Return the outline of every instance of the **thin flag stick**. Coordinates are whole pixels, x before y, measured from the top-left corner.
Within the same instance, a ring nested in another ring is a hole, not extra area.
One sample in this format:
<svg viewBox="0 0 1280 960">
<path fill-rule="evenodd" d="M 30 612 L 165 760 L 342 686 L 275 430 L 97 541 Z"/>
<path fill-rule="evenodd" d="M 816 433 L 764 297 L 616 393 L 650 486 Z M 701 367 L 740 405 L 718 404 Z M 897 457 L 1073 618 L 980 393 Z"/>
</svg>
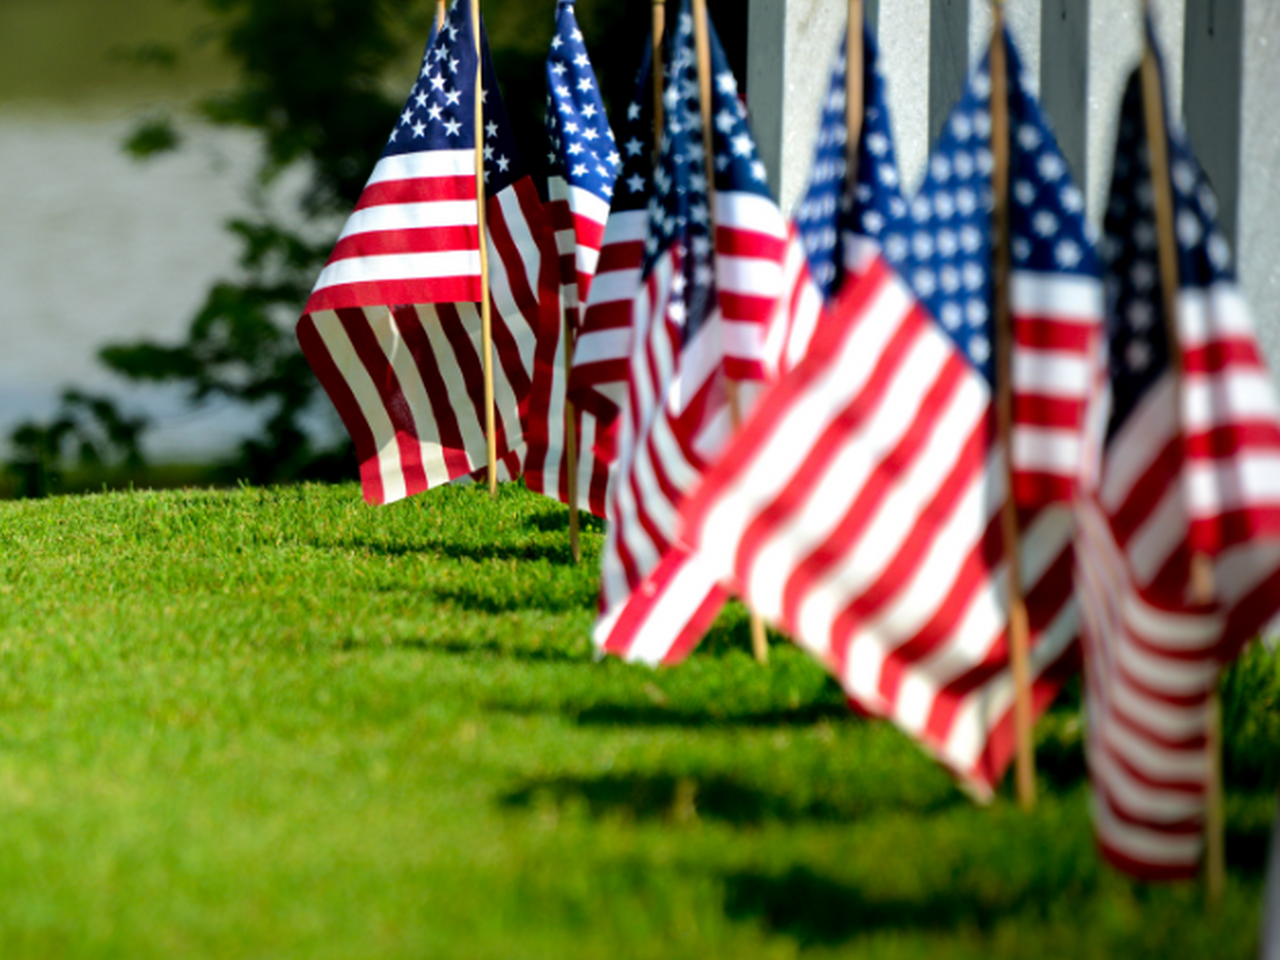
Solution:
<svg viewBox="0 0 1280 960">
<path fill-rule="evenodd" d="M 1185 368 L 1177 320 L 1177 293 L 1180 283 L 1166 120 L 1166 111 L 1158 62 L 1148 34 L 1141 65 L 1143 96 L 1154 200 L 1163 311 L 1165 316 L 1170 368 L 1173 378 L 1174 402 L 1180 419 L 1183 414 Z M 1215 906 L 1221 901 L 1225 887 L 1225 831 L 1221 755 L 1221 705 L 1215 689 L 1208 705 L 1210 716 L 1207 750 L 1210 760 L 1206 802 L 1205 894 L 1208 905 Z M 1215 592 L 1213 568 L 1208 556 L 1193 551 L 1190 567 L 1191 593 L 1197 603 L 1211 602 Z M 1150 0 L 1144 0 L 1144 13 L 1150 18 Z"/>
<path fill-rule="evenodd" d="M 652 0 L 652 61 L 653 115 L 653 147 L 654 167 L 657 168 L 660 162 L 661 141 L 664 124 L 663 82 L 664 78 L 663 43 L 665 28 L 665 0 Z"/>
<path fill-rule="evenodd" d="M 579 507 L 578 500 L 578 445 L 576 412 L 573 403 L 566 399 L 564 415 L 565 425 L 565 449 L 568 473 L 569 531 L 571 554 L 575 564 L 581 560 Z M 565 346 L 564 359 L 564 372 L 566 387 L 571 373 L 574 343 L 574 332 L 569 321 L 569 313 L 564 309 L 562 301 L 562 335 Z"/>
<path fill-rule="evenodd" d="M 1001 510 L 1001 526 L 1005 545 L 1009 604 L 1009 645 L 1015 692 L 1014 712 L 1016 737 L 1015 771 L 1017 800 L 1024 811 L 1035 805 L 1036 793 L 1031 685 L 1029 620 L 1021 572 L 1021 546 L 1012 461 L 1012 357 L 1013 337 L 1009 287 L 1011 268 L 1010 211 L 1009 207 L 1010 159 L 1009 79 L 1004 37 L 1004 0 L 993 0 L 993 30 L 990 50 L 991 128 L 993 164 L 993 306 L 996 346 L 997 429 L 999 441 L 1003 450 L 1007 491 Z"/>
<path fill-rule="evenodd" d="M 437 7 L 436 12 L 435 25 L 437 32 L 443 27 L 447 14 L 447 0 L 437 0 Z"/>
<path fill-rule="evenodd" d="M 849 0 L 846 46 L 846 123 L 847 131 L 845 184 L 851 186 L 857 182 L 860 138 L 864 118 L 865 98 L 863 86 L 864 62 L 863 30 L 865 17 L 863 0 Z"/>
<path fill-rule="evenodd" d="M 710 46 L 706 0 L 693 0 L 695 42 L 699 87 L 699 100 L 704 149 L 704 161 L 710 225 L 714 235 L 717 226 L 715 195 L 715 153 L 712 120 L 712 82 L 710 56 Z M 765 664 L 768 660 L 768 647 L 766 631 L 762 616 L 751 610 L 750 627 L 753 654 L 758 663 Z M 735 434 L 739 429 L 742 421 L 740 396 L 737 381 L 728 378 L 727 385 L 731 424 Z"/>
<path fill-rule="evenodd" d="M 477 58 L 475 94 L 475 159 L 481 290 L 480 310 L 482 327 L 482 344 L 484 379 L 485 425 L 488 466 L 488 484 L 491 497 L 497 496 L 497 467 L 495 398 L 493 362 L 493 341 L 490 293 L 489 259 L 487 245 L 486 205 L 483 146 L 483 69 L 481 47 L 480 0 L 471 0 L 471 16 Z"/>
</svg>

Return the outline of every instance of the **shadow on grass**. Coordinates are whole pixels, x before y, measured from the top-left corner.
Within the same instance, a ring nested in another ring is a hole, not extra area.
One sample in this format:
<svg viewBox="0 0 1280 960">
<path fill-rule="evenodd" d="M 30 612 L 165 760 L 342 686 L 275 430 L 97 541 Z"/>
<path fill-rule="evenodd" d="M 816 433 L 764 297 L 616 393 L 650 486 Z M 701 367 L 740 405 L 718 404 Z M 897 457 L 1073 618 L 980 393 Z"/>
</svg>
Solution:
<svg viewBox="0 0 1280 960">
<path fill-rule="evenodd" d="M 867 805 L 821 797 L 805 797 L 758 787 L 721 775 L 683 777 L 672 774 L 610 774 L 588 778 L 566 776 L 531 780 L 502 796 L 499 803 L 510 809 L 543 809 L 550 807 L 583 807 L 592 818 L 616 818 L 680 823 L 696 820 L 717 821 L 744 828 L 766 823 L 829 822 L 851 821 L 870 812 Z M 948 795 L 926 805 L 919 812 L 932 812 L 957 802 L 957 797 Z"/>
<path fill-rule="evenodd" d="M 346 637 L 334 644 L 337 649 L 345 652 L 350 651 L 383 649 L 388 650 L 411 650 L 460 656 L 473 656 L 489 658 L 498 658 L 529 663 L 572 662 L 590 662 L 590 651 L 576 651 L 560 647 L 533 645 L 519 646 L 500 642 L 492 639 L 473 641 L 453 638 L 433 639 L 412 637 L 383 641 L 358 639 Z"/>
<path fill-rule="evenodd" d="M 569 527 L 569 514 L 567 508 L 562 511 L 540 513 L 530 517 L 525 522 L 525 527 L 543 532 L 563 532 L 567 535 Z M 579 522 L 580 530 L 584 532 L 603 533 L 605 528 L 604 520 L 594 515 L 584 511 L 579 512 Z"/>
<path fill-rule="evenodd" d="M 1029 901 L 1024 890 L 1015 903 L 996 905 L 980 903 L 956 890 L 944 896 L 925 896 L 917 900 L 868 899 L 861 890 L 820 875 L 805 867 L 794 867 L 782 876 L 748 872 L 728 875 L 725 882 L 725 912 L 732 920 L 761 922 L 773 932 L 791 937 L 802 946 L 833 945 L 879 930 L 948 930 L 967 925 L 987 930 L 998 916 L 1013 909 L 1022 910 L 1034 905 L 1034 890 Z"/>
<path fill-rule="evenodd" d="M 462 543 L 441 539 L 433 539 L 407 543 L 388 543 L 364 539 L 341 540 L 312 541 L 311 545 L 320 550 L 354 550 L 390 558 L 430 555 L 456 560 L 491 561 L 517 561 L 548 560 L 559 565 L 575 565 L 567 539 L 563 543 L 521 543 L 517 544 L 486 542 Z"/>
<path fill-rule="evenodd" d="M 715 726 L 745 728 L 784 728 L 793 729 L 810 726 L 827 721 L 849 722 L 852 718 L 849 710 L 843 703 L 813 703 L 792 709 L 780 708 L 751 713 L 733 714 L 719 714 L 704 710 L 694 712 L 670 710 L 656 705 L 634 705 L 608 704 L 585 708 L 576 715 L 576 723 L 585 726 L 618 727 L 666 727 L 687 728 Z"/>
</svg>

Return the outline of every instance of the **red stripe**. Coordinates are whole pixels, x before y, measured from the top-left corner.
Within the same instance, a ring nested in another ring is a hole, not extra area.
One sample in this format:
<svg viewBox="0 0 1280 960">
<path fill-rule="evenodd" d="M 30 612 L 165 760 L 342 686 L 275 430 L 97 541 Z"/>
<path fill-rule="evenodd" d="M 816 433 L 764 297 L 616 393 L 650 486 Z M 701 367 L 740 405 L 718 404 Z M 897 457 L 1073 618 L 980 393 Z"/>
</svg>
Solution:
<svg viewBox="0 0 1280 960">
<path fill-rule="evenodd" d="M 791 408 L 803 400 L 811 382 L 825 375 L 841 354 L 844 341 L 853 331 L 873 297 L 880 294 L 889 276 L 889 267 L 878 258 L 870 268 L 868 281 L 852 289 L 839 300 L 828 323 L 818 327 L 809 350 L 797 366 L 795 375 L 780 380 L 770 388 L 757 404 L 755 412 L 743 424 L 737 441 L 726 449 L 717 465 L 704 477 L 704 481 L 681 509 L 688 531 L 700 531 L 708 513 L 731 486 L 739 480 L 758 450 L 774 433 Z M 918 307 L 913 307 L 911 314 L 900 322 L 905 326 L 909 323 L 931 322 L 921 316 Z"/>
<path fill-rule="evenodd" d="M 644 236 L 633 239 L 619 240 L 602 247 L 596 273 L 597 277 L 609 272 L 639 270 L 644 264 Z"/>
<path fill-rule="evenodd" d="M 481 294 L 479 275 L 466 275 L 426 279 L 414 278 L 344 284 L 327 287 L 314 291 L 307 302 L 305 312 L 310 313 L 379 304 L 478 302 Z"/>
<path fill-rule="evenodd" d="M 753 322 L 763 325 L 774 316 L 778 303 L 777 299 L 736 293 L 721 289 L 719 292 L 718 301 L 725 319 L 738 322 Z"/>
<path fill-rule="evenodd" d="M 575 233 L 578 246 L 599 250 L 603 242 L 605 230 L 605 223 L 583 214 L 575 212 L 573 216 Z"/>
<path fill-rule="evenodd" d="M 1094 342 L 1098 332 L 1098 322 L 1091 319 L 1090 323 L 1071 322 L 1048 316 L 1018 314 L 1013 317 L 1013 338 L 1016 347 L 1077 354 L 1083 356 L 1091 355 L 1094 349 Z"/>
<path fill-rule="evenodd" d="M 351 389 L 335 363 L 317 329 L 314 319 L 308 314 L 304 314 L 297 327 L 297 336 L 304 355 L 326 393 L 337 410 L 354 444 L 361 474 L 362 491 L 366 501 L 375 504 L 385 503 L 385 495 L 377 462 L 377 446 L 372 432 Z"/>
<path fill-rule="evenodd" d="M 1116 540 L 1122 550 L 1127 553 L 1129 541 L 1159 504 L 1172 478 L 1177 476 L 1182 460 L 1182 445 L 1173 438 L 1167 438 L 1162 449 L 1138 478 L 1117 508 L 1109 513 L 1110 524 Z"/>
<path fill-rule="evenodd" d="M 329 258 L 329 264 L 353 258 L 424 253 L 470 253 L 478 249 L 478 228 L 473 225 L 375 231 L 353 234 L 338 241 Z"/>
<path fill-rule="evenodd" d="M 1207 374 L 1229 375 L 1233 373 L 1243 373 L 1266 372 L 1266 365 L 1260 355 L 1256 345 L 1251 339 L 1224 339 L 1184 349 L 1183 360 L 1185 373 L 1202 375 Z"/>
<path fill-rule="evenodd" d="M 1013 401 L 1013 417 L 1015 426 L 1022 425 L 1038 426 L 1074 430 L 1078 430 L 1083 420 L 1085 405 L 1083 398 L 1066 398 L 1058 396 L 1039 395 L 1024 387 L 1014 392 Z"/>
<path fill-rule="evenodd" d="M 1280 424 L 1271 419 L 1239 420 L 1207 430 L 1188 434 L 1185 441 L 1188 456 L 1194 459 L 1209 460 L 1226 460 L 1253 453 L 1280 454 Z"/>
<path fill-rule="evenodd" d="M 906 673 L 947 643 L 960 643 L 956 630 L 978 592 L 991 581 L 992 569 L 1003 557 L 998 517 L 989 520 L 982 536 L 978 538 L 956 568 L 950 583 L 937 584 L 941 599 L 929 620 L 912 636 L 886 653 L 877 688 L 887 703 L 896 704 L 902 679 Z M 885 601 L 896 595 L 915 572 L 918 562 L 936 539 L 938 530 L 928 523 L 919 523 L 872 588 L 854 599 L 841 614 L 833 635 L 838 638 L 841 665 L 859 625 L 860 615 L 872 616 Z M 956 505 L 982 472 L 988 442 L 982 431 L 975 431 L 927 507 L 921 510 L 921 517 L 946 517 L 954 513 Z M 936 697 L 925 728 L 940 740 L 951 721 L 950 713 L 940 713 Z M 997 633 L 981 638 L 986 648 L 985 662 L 1005 656 L 1003 626 Z M 978 661 L 971 669 L 978 669 L 984 661 Z M 971 644 L 975 637 L 963 638 Z"/>
<path fill-rule="evenodd" d="M 433 349 L 417 308 L 413 306 L 397 307 L 393 312 L 398 326 L 422 379 L 435 422 L 439 441 L 449 477 L 453 479 L 464 476 L 470 471 L 470 463 L 465 451 L 465 443 L 440 370 L 442 360 Z M 448 310 L 455 319 L 458 315 L 454 305 L 442 305 L 431 312 L 429 320 L 436 323 L 440 311 Z M 454 349 L 470 349 L 469 345 L 454 344 Z"/>
<path fill-rule="evenodd" d="M 785 258 L 787 240 L 785 236 L 777 236 L 750 229 L 736 228 L 718 224 L 716 229 L 715 246 L 717 255 L 769 260 L 779 263 Z"/>
<path fill-rule="evenodd" d="M 416 425 L 397 376 L 377 340 L 362 309 L 349 309 L 336 312 L 339 320 L 379 394 L 385 411 L 393 427 L 406 489 L 415 492 L 426 488 L 426 483 Z"/>
<path fill-rule="evenodd" d="M 761 525 L 753 524 L 743 536 L 739 562 L 753 560 L 766 535 L 773 534 L 774 517 L 793 515 L 800 509 L 814 485 L 860 429 L 880 412 L 887 394 L 921 335 L 927 333 L 922 324 L 911 322 L 914 313 L 898 327 L 878 358 L 870 377 L 831 424 L 816 447 L 819 455 L 811 455 L 769 510 L 760 515 Z M 847 549 L 874 520 L 884 499 L 890 494 L 894 470 L 905 458 L 902 451 L 914 452 L 923 432 L 931 425 L 927 416 L 917 416 L 889 456 L 884 458 L 865 480 L 837 527 L 793 569 L 783 595 L 783 623 L 795 624 L 800 604 L 835 563 L 840 563 Z M 945 364 L 930 389 L 930 397 L 942 391 L 950 396 L 965 372 L 955 359 Z"/>
<path fill-rule="evenodd" d="M 390 180 L 366 186 L 354 209 L 359 210 L 377 206 L 456 201 L 477 201 L 476 180 L 475 175 L 461 175 Z"/>
</svg>

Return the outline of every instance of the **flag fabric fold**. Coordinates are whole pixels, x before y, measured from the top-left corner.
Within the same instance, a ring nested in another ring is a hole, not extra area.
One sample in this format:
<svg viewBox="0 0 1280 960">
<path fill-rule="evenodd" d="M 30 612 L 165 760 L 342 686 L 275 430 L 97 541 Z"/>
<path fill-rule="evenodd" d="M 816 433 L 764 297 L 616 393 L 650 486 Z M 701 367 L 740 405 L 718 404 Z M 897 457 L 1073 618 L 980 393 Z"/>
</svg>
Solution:
<svg viewBox="0 0 1280 960">
<path fill-rule="evenodd" d="M 905 219 L 870 222 L 884 253 L 873 253 L 858 283 L 845 285 L 798 364 L 765 393 L 751 419 L 680 511 L 692 578 L 736 595 L 819 659 L 860 709 L 891 719 L 941 761 L 977 798 L 989 797 L 1013 757 L 1015 692 L 1009 654 L 1008 552 L 999 516 L 1011 494 L 994 411 L 993 319 L 990 314 L 990 74 L 984 57 L 931 155 L 926 178 Z M 1077 611 L 1071 600 L 1071 514 L 1064 504 L 1021 510 L 1020 572 L 1030 617 L 1033 710 L 1043 712 L 1076 666 Z M 1062 172 L 1045 158 L 1051 138 L 1033 101 L 1021 83 L 1011 87 L 1010 117 L 1021 144 L 1014 149 L 1013 240 L 1024 236 L 1039 203 L 1058 213 L 1073 204 L 1062 176 L 1032 178 L 1034 171 Z M 1071 268 L 1093 256 L 1080 222 L 1073 233 L 1056 228 L 1029 242 L 1051 248 L 1014 251 L 1017 266 L 1062 267 L 1051 246 L 1067 238 L 1081 246 Z M 952 300 L 935 294 L 961 295 L 959 323 L 953 323 Z"/>
<path fill-rule="evenodd" d="M 653 191 L 649 197 L 639 293 L 631 306 L 626 394 L 618 419 L 618 457 L 608 503 L 609 525 L 602 558 L 601 616 L 594 631 L 597 646 L 613 653 L 630 642 L 620 633 L 632 619 L 628 603 L 646 601 L 659 589 L 684 591 L 686 581 L 677 575 L 661 583 L 649 579 L 674 543 L 678 506 L 730 437 L 736 417 L 729 380 L 764 376 L 768 328 L 783 292 L 783 266 L 788 244 L 785 222 L 767 190 L 766 173 L 750 133 L 737 84 L 710 21 L 708 25 L 712 96 L 711 179 L 702 137 L 693 15 L 686 0 L 670 33 L 661 162 L 653 174 Z"/>
<path fill-rule="evenodd" d="M 615 455 L 616 417 L 625 400 L 630 366 L 632 304 L 639 294 L 653 172 L 652 44 L 645 47 L 631 102 L 627 106 L 623 140 L 618 144 L 623 162 L 616 181 L 593 279 L 586 297 L 581 301 L 583 309 L 575 344 L 567 396 L 579 408 L 590 412 L 606 432 L 596 443 L 598 455 L 610 462 Z"/>
<path fill-rule="evenodd" d="M 846 39 L 837 51 L 823 108 L 809 184 L 789 227 L 789 241 L 782 267 L 784 295 L 777 299 L 765 339 L 765 366 L 772 380 L 795 365 L 803 355 L 824 314 L 826 302 L 847 283 L 855 283 L 879 248 L 871 233 L 882 233 L 887 224 L 905 222 L 909 211 L 902 194 L 877 49 L 870 29 L 863 29 L 863 125 L 859 143 L 857 174 L 850 185 L 847 170 Z M 689 552 L 677 541 L 658 564 L 649 583 L 632 595 L 607 641 L 605 650 L 633 661 L 672 664 L 679 662 L 697 643 L 723 605 L 727 595 L 689 563 Z M 680 590 L 669 587 L 679 581 Z"/>
<path fill-rule="evenodd" d="M 546 117 L 549 147 L 548 210 L 554 227 L 560 262 L 560 323 L 540 339 L 535 359 L 527 421 L 528 449 L 523 474 L 530 489 L 569 502 L 569 466 L 566 441 L 566 397 L 569 372 L 567 358 L 580 326 L 580 312 L 594 277 L 621 159 L 575 16 L 573 2 L 561 0 L 556 9 L 556 29 L 547 60 L 548 100 Z M 575 408 L 578 506 L 604 516 L 609 464 L 594 452 L 599 445 L 599 422 L 593 412 Z"/>
<path fill-rule="evenodd" d="M 1210 710 L 1221 667 L 1280 609 L 1280 425 L 1272 385 L 1233 275 L 1228 243 L 1217 225 L 1214 193 L 1181 132 L 1165 119 L 1178 276 L 1174 324 L 1181 347 L 1171 343 L 1163 296 L 1151 155 L 1153 138 L 1144 114 L 1141 70 L 1134 70 L 1124 96 L 1103 243 L 1107 280 L 1107 372 L 1092 409 L 1100 448 L 1090 482 L 1080 498 L 1076 572 L 1084 623 L 1088 758 L 1094 787 L 1095 826 L 1101 850 L 1117 867 L 1145 880 L 1193 877 L 1202 854 L 1210 764 Z M 1199 596 L 1193 572 L 1197 556 L 1213 570 L 1213 596 Z"/>
<path fill-rule="evenodd" d="M 303 352 L 354 440 L 365 499 L 384 504 L 481 471 L 487 466 L 480 309 L 480 242 L 487 243 L 490 265 L 498 471 L 507 480 L 519 474 L 524 447 L 521 416 L 529 397 L 534 354 L 540 331 L 553 323 L 558 267 L 550 224 L 533 183 L 520 163 L 481 30 L 483 130 L 475 131 L 476 43 L 467 6 L 455 2 L 426 50 L 418 78 L 379 161 L 314 288 L 296 330 Z M 475 151 L 483 150 L 487 236 L 479 237 Z"/>
</svg>

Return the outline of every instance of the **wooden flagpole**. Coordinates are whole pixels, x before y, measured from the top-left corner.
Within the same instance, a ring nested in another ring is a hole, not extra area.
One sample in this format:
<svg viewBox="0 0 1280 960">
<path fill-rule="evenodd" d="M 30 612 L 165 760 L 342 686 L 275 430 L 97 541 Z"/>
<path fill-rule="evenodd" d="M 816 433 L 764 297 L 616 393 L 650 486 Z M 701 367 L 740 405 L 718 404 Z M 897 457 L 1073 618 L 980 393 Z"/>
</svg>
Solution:
<svg viewBox="0 0 1280 960">
<path fill-rule="evenodd" d="M 1009 76 L 1004 37 L 1004 1 L 992 0 L 993 26 L 990 54 L 991 133 L 993 161 L 992 184 L 994 202 L 992 214 L 993 246 L 993 286 L 998 438 L 1003 450 L 1007 492 L 1001 510 L 1001 525 L 1005 546 L 1009 605 L 1009 645 L 1015 692 L 1014 712 L 1016 739 L 1015 771 L 1017 800 L 1024 811 L 1035 805 L 1036 793 L 1034 757 L 1029 620 L 1021 572 L 1021 549 L 1012 460 L 1012 367 L 1013 337 L 1009 285 L 1011 269 L 1010 162 Z"/>
<path fill-rule="evenodd" d="M 664 122 L 663 83 L 664 79 L 663 42 L 665 31 L 665 0 L 652 0 L 652 56 L 651 60 L 653 99 L 653 163 L 656 170 L 660 162 L 661 141 Z"/>
<path fill-rule="evenodd" d="M 565 451 L 568 472 L 569 528 L 571 554 L 575 564 L 581 560 L 580 535 L 580 523 L 578 499 L 578 475 L 579 463 L 578 452 L 577 419 L 574 405 L 566 398 L 564 411 Z M 571 372 L 575 333 L 569 322 L 569 315 L 561 301 L 563 343 L 565 347 L 564 358 L 564 372 L 566 392 Z"/>
<path fill-rule="evenodd" d="M 1170 369 L 1173 379 L 1175 409 L 1180 422 L 1183 415 L 1185 368 L 1177 319 L 1177 292 L 1180 284 L 1165 105 L 1159 66 L 1148 34 L 1141 63 L 1143 102 L 1153 189 L 1163 312 L 1165 317 Z M 1206 802 L 1204 882 L 1207 904 L 1216 906 L 1223 896 L 1226 878 L 1225 857 L 1225 830 L 1221 754 L 1221 705 L 1216 689 L 1210 697 L 1207 751 L 1210 759 Z M 1213 568 L 1209 557 L 1197 552 L 1192 554 L 1189 574 L 1192 599 L 1199 603 L 1209 603 L 1216 593 Z M 1150 0 L 1143 0 L 1143 11 L 1146 18 L 1150 17 Z"/>
<path fill-rule="evenodd" d="M 864 115 L 864 21 L 865 17 L 863 0 L 849 0 L 846 45 L 846 125 L 847 131 L 845 189 L 851 191 L 857 180 L 860 142 Z"/>
<path fill-rule="evenodd" d="M 437 5 L 435 22 L 435 26 L 437 33 L 444 24 L 447 14 L 447 0 L 437 0 Z"/>
<path fill-rule="evenodd" d="M 480 22 L 480 0 L 471 0 L 471 17 L 477 58 L 474 113 L 475 159 L 481 288 L 480 310 L 482 327 L 482 344 L 484 379 L 485 429 L 487 444 L 488 470 L 488 485 L 491 498 L 497 496 L 497 473 L 496 428 L 492 321 L 490 295 L 489 259 L 487 245 L 486 204 L 483 145 L 484 116 L 483 109 L 483 71 Z"/>
<path fill-rule="evenodd" d="M 710 224 L 714 235 L 717 223 L 715 199 L 715 153 L 712 120 L 712 84 L 708 22 L 706 0 L 693 0 L 695 41 L 699 87 L 699 99 L 704 151 L 704 161 Z M 753 654 L 758 663 L 765 664 L 768 660 L 768 645 L 766 631 L 762 616 L 751 610 L 750 627 Z M 741 426 L 741 404 L 737 381 L 726 379 L 732 428 L 736 434 Z"/>
</svg>

